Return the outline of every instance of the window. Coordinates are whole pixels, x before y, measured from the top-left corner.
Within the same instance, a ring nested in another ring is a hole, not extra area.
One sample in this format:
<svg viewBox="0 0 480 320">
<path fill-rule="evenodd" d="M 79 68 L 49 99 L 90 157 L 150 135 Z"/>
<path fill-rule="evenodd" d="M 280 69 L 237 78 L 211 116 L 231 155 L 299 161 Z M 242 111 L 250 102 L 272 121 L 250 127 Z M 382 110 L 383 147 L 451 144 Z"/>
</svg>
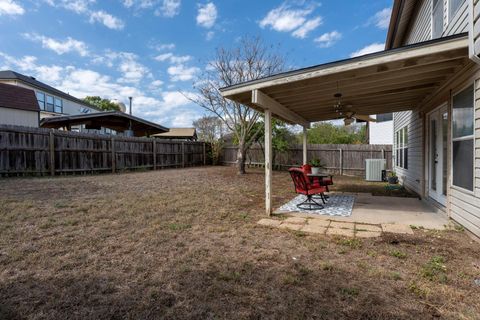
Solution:
<svg viewBox="0 0 480 320">
<path fill-rule="evenodd" d="M 47 95 L 46 98 L 46 111 L 50 112 L 54 112 L 54 98 L 51 96 Z"/>
<path fill-rule="evenodd" d="M 443 0 L 433 0 L 432 5 L 432 39 L 438 38 L 442 36 L 443 30 Z"/>
<path fill-rule="evenodd" d="M 474 144 L 474 88 L 473 85 L 453 96 L 452 132 L 452 153 L 453 157 L 452 162 L 452 180 L 453 185 L 472 191 L 473 191 Z"/>
<path fill-rule="evenodd" d="M 55 106 L 54 111 L 57 113 L 63 113 L 63 101 L 60 99 L 59 98 L 55 98 L 54 100 L 55 102 Z"/>
<path fill-rule="evenodd" d="M 408 127 L 406 126 L 396 132 L 395 135 L 395 160 L 396 166 L 404 169 L 408 169 Z"/>
<path fill-rule="evenodd" d="M 376 115 L 376 122 L 383 122 L 392 121 L 393 119 L 393 113 L 385 113 L 387 114 L 382 114 Z"/>
<path fill-rule="evenodd" d="M 458 10 L 465 0 L 449 0 L 449 22 L 451 22 Z"/>
<path fill-rule="evenodd" d="M 39 105 L 40 110 L 45 110 L 45 94 L 41 92 L 37 92 L 36 94 L 38 103 Z"/>
</svg>

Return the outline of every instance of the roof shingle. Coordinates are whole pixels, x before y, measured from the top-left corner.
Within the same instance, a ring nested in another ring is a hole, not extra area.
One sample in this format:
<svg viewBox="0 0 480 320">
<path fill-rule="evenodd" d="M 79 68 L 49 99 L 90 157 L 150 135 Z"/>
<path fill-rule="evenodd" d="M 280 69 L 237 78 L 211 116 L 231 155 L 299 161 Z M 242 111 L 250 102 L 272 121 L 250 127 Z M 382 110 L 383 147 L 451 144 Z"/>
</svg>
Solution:
<svg viewBox="0 0 480 320">
<path fill-rule="evenodd" d="M 30 111 L 34 111 L 38 112 L 40 111 L 37 100 L 35 94 L 33 90 L 14 85 L 0 83 L 0 107 L 10 108 Z"/>
</svg>

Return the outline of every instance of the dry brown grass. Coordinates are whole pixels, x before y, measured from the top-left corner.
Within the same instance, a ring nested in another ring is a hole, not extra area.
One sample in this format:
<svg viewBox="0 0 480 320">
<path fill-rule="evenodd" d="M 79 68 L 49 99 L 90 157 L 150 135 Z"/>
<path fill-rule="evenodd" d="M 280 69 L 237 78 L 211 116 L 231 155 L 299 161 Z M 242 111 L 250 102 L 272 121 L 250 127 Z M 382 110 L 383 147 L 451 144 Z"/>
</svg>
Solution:
<svg viewBox="0 0 480 320">
<path fill-rule="evenodd" d="M 433 232 L 416 230 L 414 236 L 385 236 L 375 239 L 352 241 L 256 226 L 255 222 L 263 216 L 263 176 L 261 171 L 252 171 L 244 176 L 236 176 L 233 168 L 223 167 L 202 168 L 81 177 L 10 179 L 0 181 L 0 318 L 55 319 L 114 319 L 118 318 L 145 319 L 303 319 L 307 318 L 326 319 L 476 319 L 480 313 L 480 288 L 473 286 L 473 279 L 480 277 L 480 248 L 463 231 Z M 274 178 L 276 206 L 293 196 L 290 179 L 286 173 L 275 171 Z"/>
</svg>

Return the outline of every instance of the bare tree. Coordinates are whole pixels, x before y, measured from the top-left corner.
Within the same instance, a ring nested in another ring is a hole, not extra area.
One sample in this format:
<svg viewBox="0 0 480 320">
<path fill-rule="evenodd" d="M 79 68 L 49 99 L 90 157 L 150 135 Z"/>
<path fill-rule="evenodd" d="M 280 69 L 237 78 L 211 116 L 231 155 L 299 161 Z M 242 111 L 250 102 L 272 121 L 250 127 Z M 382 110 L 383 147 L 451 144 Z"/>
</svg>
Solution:
<svg viewBox="0 0 480 320">
<path fill-rule="evenodd" d="M 210 156 L 214 165 L 218 164 L 219 159 L 223 146 L 224 125 L 222 121 L 218 117 L 214 116 L 204 116 L 198 119 L 193 122 L 193 126 L 196 128 L 199 139 L 206 142 L 210 145 Z"/>
<path fill-rule="evenodd" d="M 238 174 L 244 174 L 246 154 L 258 134 L 263 130 L 263 126 L 256 125 L 262 114 L 248 106 L 223 98 L 219 90 L 220 88 L 264 77 L 283 71 L 285 66 L 284 59 L 276 53 L 274 46 L 266 46 L 259 37 L 245 37 L 240 40 L 237 47 L 232 49 L 218 48 L 214 59 L 209 62 L 201 81 L 195 84 L 198 94 L 192 101 L 216 115 L 234 135 L 235 139 L 238 143 L 237 162 Z"/>
</svg>

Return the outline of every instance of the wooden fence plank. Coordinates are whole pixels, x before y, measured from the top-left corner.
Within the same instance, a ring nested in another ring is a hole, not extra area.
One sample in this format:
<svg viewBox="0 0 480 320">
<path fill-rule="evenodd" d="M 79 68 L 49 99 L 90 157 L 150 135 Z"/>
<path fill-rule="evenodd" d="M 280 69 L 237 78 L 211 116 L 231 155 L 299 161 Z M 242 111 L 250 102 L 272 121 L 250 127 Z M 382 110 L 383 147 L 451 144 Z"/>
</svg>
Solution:
<svg viewBox="0 0 480 320">
<path fill-rule="evenodd" d="M 340 174 L 361 176 L 365 174 L 365 160 L 370 158 L 387 159 L 387 170 L 391 170 L 392 166 L 392 145 L 307 145 L 307 151 L 308 159 L 319 158 L 326 166 L 327 171 L 333 174 Z M 273 166 L 278 169 L 284 169 L 294 166 L 300 166 L 303 162 L 303 149 L 301 145 L 293 145 L 285 152 L 275 154 Z M 246 164 L 252 166 L 264 166 L 264 151 L 262 145 L 253 145 L 247 154 L 246 159 Z M 236 158 L 237 146 L 224 146 L 223 154 L 221 162 L 230 165 L 236 163 Z"/>
<path fill-rule="evenodd" d="M 143 138 L 101 135 L 53 130 L 40 128 L 0 125 L 0 176 L 39 175 L 55 175 L 81 173 L 80 174 L 111 171 L 116 172 L 125 170 L 138 169 L 175 168 L 202 165 L 206 162 L 203 155 L 204 142 L 164 141 L 152 138 Z"/>
</svg>

